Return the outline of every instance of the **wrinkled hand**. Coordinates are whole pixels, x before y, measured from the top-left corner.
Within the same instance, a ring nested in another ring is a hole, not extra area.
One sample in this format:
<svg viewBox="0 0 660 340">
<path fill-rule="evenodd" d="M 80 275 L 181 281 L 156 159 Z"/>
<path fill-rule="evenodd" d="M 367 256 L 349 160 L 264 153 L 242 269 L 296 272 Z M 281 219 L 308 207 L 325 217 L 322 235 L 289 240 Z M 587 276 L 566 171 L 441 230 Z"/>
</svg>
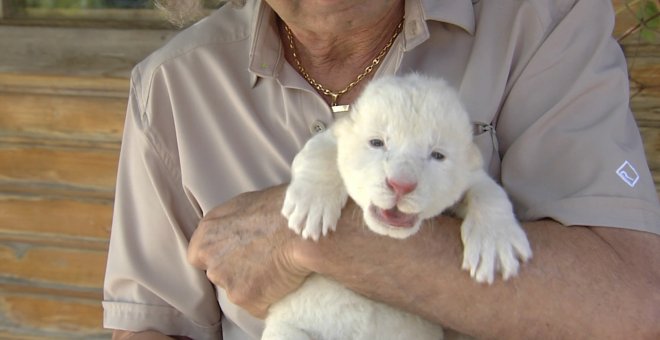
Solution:
<svg viewBox="0 0 660 340">
<path fill-rule="evenodd" d="M 226 290 L 229 300 L 245 309 L 256 317 L 266 317 L 268 307 L 298 287 L 310 272 L 294 261 L 294 247 L 296 242 L 303 241 L 286 227 L 286 220 L 279 214 L 285 187 L 281 186 L 260 191 L 242 194 L 213 209 L 202 219 L 189 244 L 188 257 L 189 262 L 196 267 L 205 270 L 210 281 Z"/>
</svg>

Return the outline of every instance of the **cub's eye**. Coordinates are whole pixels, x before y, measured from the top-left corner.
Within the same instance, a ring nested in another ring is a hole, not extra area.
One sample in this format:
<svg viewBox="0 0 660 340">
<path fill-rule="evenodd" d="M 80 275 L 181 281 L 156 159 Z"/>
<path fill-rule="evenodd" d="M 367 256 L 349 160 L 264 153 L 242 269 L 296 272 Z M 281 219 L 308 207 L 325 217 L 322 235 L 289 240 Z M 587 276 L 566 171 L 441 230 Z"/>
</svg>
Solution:
<svg viewBox="0 0 660 340">
<path fill-rule="evenodd" d="M 378 139 L 377 138 L 369 140 L 369 145 L 375 148 L 380 148 L 384 146 L 384 142 L 382 139 Z"/>
<path fill-rule="evenodd" d="M 445 157 L 445 155 L 440 152 L 436 151 L 433 151 L 431 154 L 431 158 L 436 159 L 434 160 L 442 161 Z"/>
</svg>

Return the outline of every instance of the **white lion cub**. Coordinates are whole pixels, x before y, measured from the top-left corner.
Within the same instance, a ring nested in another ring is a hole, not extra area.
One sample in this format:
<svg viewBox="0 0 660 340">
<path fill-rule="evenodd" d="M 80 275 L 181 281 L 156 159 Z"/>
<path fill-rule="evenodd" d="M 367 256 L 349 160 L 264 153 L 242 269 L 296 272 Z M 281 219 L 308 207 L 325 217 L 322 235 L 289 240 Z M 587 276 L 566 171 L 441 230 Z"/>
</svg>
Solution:
<svg viewBox="0 0 660 340">
<path fill-rule="evenodd" d="M 442 80 L 411 74 L 406 76 L 392 76 L 373 80 L 365 89 L 348 116 L 337 121 L 332 128 L 311 138 L 293 161 L 291 182 L 287 190 L 282 212 L 289 222 L 289 227 L 306 238 L 316 239 L 334 229 L 348 195 L 362 208 L 366 225 L 372 232 L 396 238 L 406 238 L 416 233 L 425 220 L 451 209 L 463 219 L 461 233 L 464 249 L 462 266 L 477 281 L 491 283 L 498 268 L 505 279 L 517 274 L 519 262 L 528 260 L 532 254 L 526 235 L 517 222 L 506 194 L 483 170 L 480 152 L 472 140 L 472 126 L 456 92 Z M 300 288 L 271 307 L 262 339 L 442 339 L 443 333 L 439 326 L 412 315 L 367 299 L 334 282 L 313 274 Z"/>
</svg>

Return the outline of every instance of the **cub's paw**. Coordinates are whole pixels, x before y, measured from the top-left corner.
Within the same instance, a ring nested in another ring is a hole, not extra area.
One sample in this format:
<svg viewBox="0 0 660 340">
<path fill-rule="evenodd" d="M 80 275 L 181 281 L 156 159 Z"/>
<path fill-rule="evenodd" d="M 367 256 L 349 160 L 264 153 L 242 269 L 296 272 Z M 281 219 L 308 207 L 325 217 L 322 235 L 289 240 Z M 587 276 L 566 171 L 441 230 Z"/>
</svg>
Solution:
<svg viewBox="0 0 660 340">
<path fill-rule="evenodd" d="M 462 269 L 469 271 L 472 278 L 481 283 L 486 282 L 490 284 L 494 281 L 495 273 L 499 270 L 505 280 L 516 275 L 519 269 L 519 264 L 528 260 L 532 257 L 532 252 L 527 238 L 524 231 L 513 217 L 509 218 L 492 219 L 488 221 L 478 219 L 468 216 L 464 221 L 461 228 L 461 232 L 464 248 Z"/>
<path fill-rule="evenodd" d="M 324 186 L 322 185 L 313 185 L 300 181 L 294 181 L 288 187 L 281 212 L 283 216 L 288 219 L 288 227 L 306 239 L 310 238 L 317 241 L 321 235 L 326 236 L 330 231 L 334 231 L 342 209 L 346 202 L 348 195 L 343 185 Z"/>
</svg>

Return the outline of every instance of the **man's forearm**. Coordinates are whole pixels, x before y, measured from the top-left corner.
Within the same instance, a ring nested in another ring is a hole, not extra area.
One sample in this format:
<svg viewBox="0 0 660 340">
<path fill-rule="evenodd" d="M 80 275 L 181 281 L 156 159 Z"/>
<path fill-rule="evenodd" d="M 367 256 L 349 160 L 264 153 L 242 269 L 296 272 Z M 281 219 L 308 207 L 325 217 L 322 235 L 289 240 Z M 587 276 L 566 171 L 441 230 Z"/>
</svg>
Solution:
<svg viewBox="0 0 660 340">
<path fill-rule="evenodd" d="M 648 243 L 627 250 L 613 246 L 591 228 L 581 227 L 564 227 L 553 221 L 541 221 L 524 225 L 534 252 L 534 259 L 523 267 L 518 277 L 505 282 L 498 280 L 491 286 L 476 283 L 460 267 L 462 256 L 458 220 L 443 217 L 424 227 L 417 235 L 405 240 L 397 240 L 375 235 L 364 228 L 348 226 L 361 214 L 354 207 L 355 211 L 343 214 L 353 217 L 344 219 L 337 232 L 316 244 L 309 242 L 304 244 L 298 253 L 301 263 L 313 270 L 334 278 L 356 291 L 374 299 L 390 303 L 462 332 L 486 338 L 526 339 L 535 338 L 657 338 L 660 315 L 658 268 L 658 238 L 653 235 L 612 229 L 613 232 L 633 233 L 632 244 L 638 237 Z M 656 245 L 646 253 L 638 251 L 640 247 L 647 249 L 651 242 Z M 653 271 L 632 262 L 640 259 Z"/>
<path fill-rule="evenodd" d="M 324 274 L 367 296 L 399 307 L 465 333 L 485 338 L 523 339 L 576 338 L 660 339 L 660 263 L 660 239 L 657 235 L 611 228 L 564 227 L 549 220 L 524 225 L 534 252 L 533 260 L 522 267 L 518 277 L 505 282 L 497 280 L 492 286 L 477 284 L 461 269 L 462 253 L 458 220 L 442 217 L 424 226 L 418 234 L 403 240 L 379 236 L 364 228 L 361 211 L 352 203 L 344 209 L 337 231 L 317 242 L 305 241 L 286 228 L 286 221 L 278 214 L 284 187 L 277 187 L 260 192 L 246 193 L 208 213 L 191 239 L 188 256 L 191 263 L 206 271 L 212 281 L 226 290 L 233 302 L 260 315 L 265 314 L 268 305 L 280 299 L 298 286 L 309 270 Z"/>
</svg>

